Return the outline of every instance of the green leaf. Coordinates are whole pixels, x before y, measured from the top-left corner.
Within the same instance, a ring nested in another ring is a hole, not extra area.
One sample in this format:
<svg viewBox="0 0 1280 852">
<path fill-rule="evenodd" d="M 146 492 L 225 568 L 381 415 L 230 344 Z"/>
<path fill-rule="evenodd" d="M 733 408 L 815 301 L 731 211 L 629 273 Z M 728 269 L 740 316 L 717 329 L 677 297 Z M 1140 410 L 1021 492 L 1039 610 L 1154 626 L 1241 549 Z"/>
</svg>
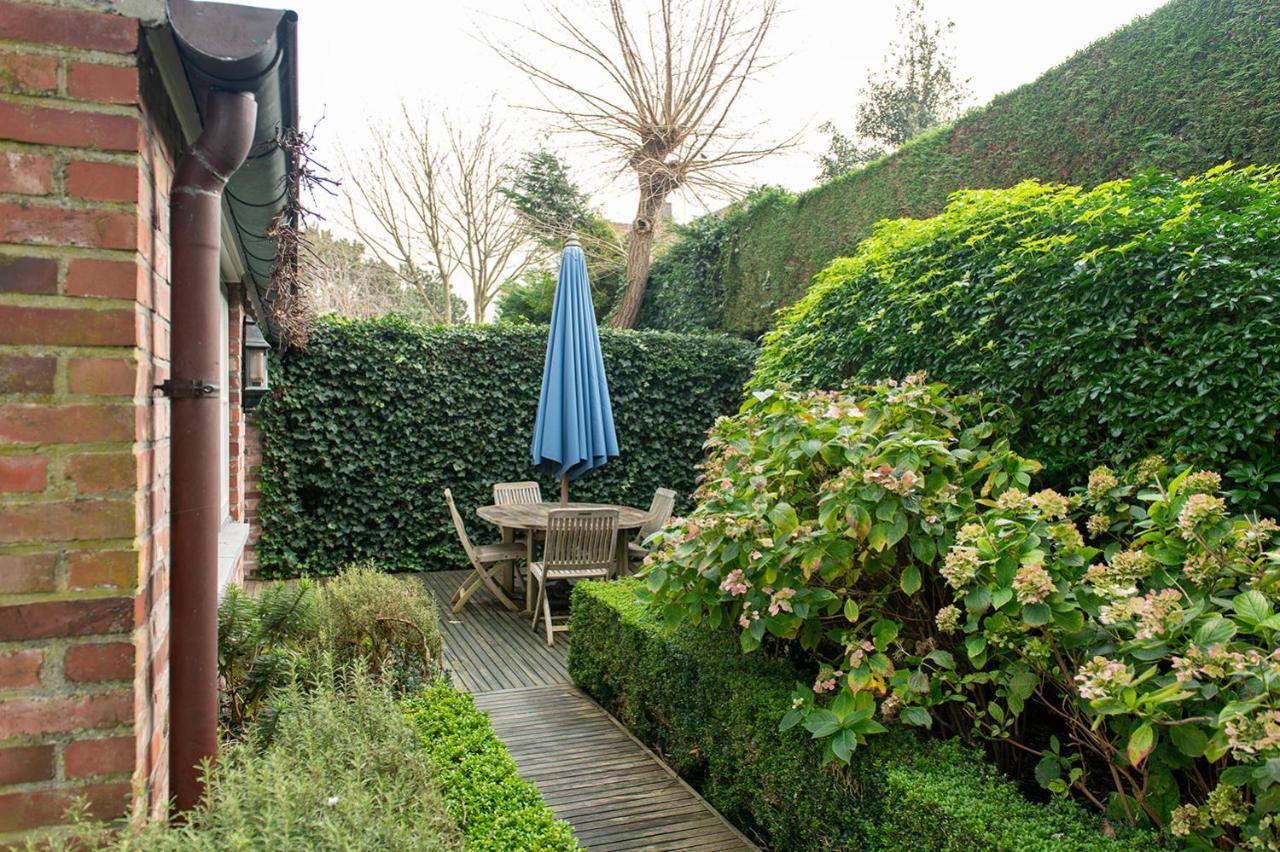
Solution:
<svg viewBox="0 0 1280 852">
<path fill-rule="evenodd" d="M 834 736 L 831 741 L 830 746 L 837 758 L 846 763 L 849 761 L 852 752 L 856 749 L 857 743 L 857 736 L 852 730 L 840 730 Z"/>
<path fill-rule="evenodd" d="M 1230 641 L 1236 633 L 1237 629 L 1235 624 L 1215 614 L 1208 617 L 1195 631 L 1193 640 L 1196 645 L 1203 649 Z"/>
<path fill-rule="evenodd" d="M 1126 749 L 1127 756 L 1131 764 L 1135 766 L 1140 766 L 1150 752 L 1154 744 L 1154 732 L 1150 723 L 1143 723 L 1137 727 L 1130 736 Z"/>
<path fill-rule="evenodd" d="M 848 622 L 856 622 L 859 614 L 859 608 L 857 602 L 851 597 L 844 600 L 843 611 L 844 616 Z"/>
<path fill-rule="evenodd" d="M 1204 753 L 1208 743 L 1208 738 L 1204 731 L 1194 724 L 1184 724 L 1182 725 L 1175 725 L 1168 728 L 1170 739 L 1179 752 L 1189 757 L 1196 758 L 1201 757 Z"/>
<path fill-rule="evenodd" d="M 1035 777 L 1038 783 L 1043 787 L 1048 788 L 1051 782 L 1055 781 L 1060 779 L 1061 775 L 1059 759 L 1053 755 L 1049 755 L 1042 758 L 1036 765 L 1034 772 Z"/>
<path fill-rule="evenodd" d="M 898 623 L 888 619 L 880 619 L 872 626 L 872 634 L 876 649 L 882 651 L 886 649 L 889 645 L 899 634 L 900 626 Z"/>
<path fill-rule="evenodd" d="M 937 554 L 935 542 L 931 536 L 923 533 L 910 536 L 909 540 L 912 553 L 916 559 L 927 565 L 933 562 Z"/>
<path fill-rule="evenodd" d="M 932 728 L 932 716 L 925 708 L 918 706 L 910 706 L 902 710 L 900 717 L 904 723 L 919 727 Z"/>
<path fill-rule="evenodd" d="M 1243 622 L 1250 626 L 1255 626 L 1261 623 L 1271 616 L 1272 609 L 1270 604 L 1262 593 L 1256 590 L 1250 590 L 1236 596 L 1232 601 L 1232 609 Z"/>
<path fill-rule="evenodd" d="M 921 588 L 922 580 L 919 568 L 913 564 L 909 564 L 903 570 L 900 576 L 900 587 L 905 594 L 913 594 Z"/>
<path fill-rule="evenodd" d="M 804 721 L 804 726 L 812 735 L 815 739 L 829 736 L 841 727 L 839 719 L 831 711 L 820 708 L 810 713 Z"/>
<path fill-rule="evenodd" d="M 1046 624 L 1050 619 L 1052 613 L 1048 605 L 1044 604 L 1030 604 L 1023 607 L 1022 612 L 1022 618 L 1023 622 L 1030 626 L 1038 626 Z"/>
</svg>

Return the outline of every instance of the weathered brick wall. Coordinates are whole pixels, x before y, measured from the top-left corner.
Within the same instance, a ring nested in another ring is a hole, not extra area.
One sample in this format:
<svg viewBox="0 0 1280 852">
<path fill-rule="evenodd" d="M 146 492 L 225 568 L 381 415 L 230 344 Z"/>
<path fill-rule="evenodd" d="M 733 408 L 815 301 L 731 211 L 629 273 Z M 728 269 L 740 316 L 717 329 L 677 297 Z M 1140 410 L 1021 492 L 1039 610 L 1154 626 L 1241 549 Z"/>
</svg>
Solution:
<svg viewBox="0 0 1280 852">
<path fill-rule="evenodd" d="M 256 543 L 261 534 L 261 529 L 258 508 L 262 461 L 262 433 L 253 414 L 249 413 L 245 418 L 243 465 L 245 472 L 245 497 L 244 501 L 245 521 L 251 526 L 244 556 L 244 565 L 243 574 L 245 578 L 254 578 L 257 573 Z"/>
<path fill-rule="evenodd" d="M 245 466 L 244 459 L 245 421 L 242 406 L 242 343 L 245 313 L 242 286 L 232 285 L 228 289 L 228 342 L 229 348 L 227 386 L 229 397 L 229 476 L 230 514 L 231 520 L 240 523 L 245 523 Z"/>
<path fill-rule="evenodd" d="M 74 796 L 86 796 L 99 816 L 161 810 L 167 798 L 168 661 L 168 403 L 150 394 L 151 386 L 167 377 L 169 360 L 168 196 L 175 145 L 158 130 L 163 102 L 139 47 L 139 25 L 129 18 L 83 9 L 0 0 L 0 843 L 32 828 L 58 822 Z M 130 793 L 136 782 L 143 798 L 135 803 Z"/>
</svg>

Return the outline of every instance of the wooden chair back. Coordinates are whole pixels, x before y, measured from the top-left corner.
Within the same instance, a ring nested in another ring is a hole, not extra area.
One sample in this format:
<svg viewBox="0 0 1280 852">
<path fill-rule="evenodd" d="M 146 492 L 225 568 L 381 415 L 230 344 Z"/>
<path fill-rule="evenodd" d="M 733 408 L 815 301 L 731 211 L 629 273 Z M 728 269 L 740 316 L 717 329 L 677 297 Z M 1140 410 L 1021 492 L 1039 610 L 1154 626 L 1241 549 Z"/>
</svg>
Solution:
<svg viewBox="0 0 1280 852">
<path fill-rule="evenodd" d="M 462 517 L 457 509 L 450 489 L 446 488 L 444 494 L 453 522 L 461 544 L 470 562 L 474 565 L 478 564 L 475 549 L 468 537 Z"/>
<path fill-rule="evenodd" d="M 539 482 L 533 481 L 521 481 L 518 482 L 495 483 L 493 487 L 493 499 L 495 505 L 529 504 L 542 502 Z"/>
<path fill-rule="evenodd" d="M 613 569 L 617 544 L 618 512 L 614 509 L 565 509 L 551 511 L 549 515 L 543 562 L 547 575 L 551 576 L 560 570 L 580 571 L 598 569 L 606 575 Z"/>
<path fill-rule="evenodd" d="M 649 515 L 645 523 L 641 527 L 636 537 L 637 543 L 643 543 L 648 537 L 662 528 L 670 519 L 674 510 L 676 494 L 672 489 L 660 488 L 656 490 L 649 509 Z"/>
</svg>

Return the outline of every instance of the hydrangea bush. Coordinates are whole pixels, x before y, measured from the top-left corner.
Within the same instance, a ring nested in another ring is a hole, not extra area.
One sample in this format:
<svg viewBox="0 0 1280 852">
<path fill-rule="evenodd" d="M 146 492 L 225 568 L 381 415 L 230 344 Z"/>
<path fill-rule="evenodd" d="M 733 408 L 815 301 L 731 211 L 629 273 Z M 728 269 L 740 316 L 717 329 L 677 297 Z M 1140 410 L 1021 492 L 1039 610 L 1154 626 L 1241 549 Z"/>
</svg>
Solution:
<svg viewBox="0 0 1280 852">
<path fill-rule="evenodd" d="M 801 725 L 825 743 L 827 758 L 844 761 L 865 740 L 897 722 L 990 741 L 999 753 L 1028 755 L 1037 780 L 1055 794 L 1083 798 L 1115 819 L 1158 828 L 1193 846 L 1243 844 L 1280 849 L 1275 816 L 1280 801 L 1280 652 L 1276 648 L 1279 554 L 1269 549 L 1276 526 L 1271 520 L 1230 515 L 1216 474 L 1149 459 L 1120 474 L 1099 467 L 1072 496 L 1031 486 L 1037 465 L 1010 450 L 1006 413 L 913 376 L 902 382 L 834 392 L 763 391 L 714 428 L 698 508 L 660 533 L 646 568 L 645 597 L 669 620 L 736 626 L 744 652 L 767 644 L 811 661 L 815 680 L 798 686 L 781 728 Z"/>
</svg>

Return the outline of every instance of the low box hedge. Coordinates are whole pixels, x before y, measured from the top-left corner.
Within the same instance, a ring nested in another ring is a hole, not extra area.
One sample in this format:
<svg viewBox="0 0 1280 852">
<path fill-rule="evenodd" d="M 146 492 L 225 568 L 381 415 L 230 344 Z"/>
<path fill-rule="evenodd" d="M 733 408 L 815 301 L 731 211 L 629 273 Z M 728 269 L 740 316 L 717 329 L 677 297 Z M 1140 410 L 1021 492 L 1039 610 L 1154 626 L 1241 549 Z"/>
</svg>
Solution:
<svg viewBox="0 0 1280 852">
<path fill-rule="evenodd" d="M 1155 845 L 1149 835 L 1119 833 L 1068 802 L 1031 803 L 975 749 L 956 741 L 925 740 L 899 728 L 854 753 L 850 766 L 822 765 L 820 748 L 799 727 L 782 733 L 777 728 L 799 674 L 787 665 L 756 655 L 743 655 L 731 634 L 690 627 L 668 630 L 635 598 L 636 581 L 578 583 L 573 592 L 568 668 L 573 680 L 628 726 L 635 735 L 658 751 L 726 817 L 770 848 L 790 850 L 926 849 L 1108 850 L 1149 848 Z"/>
<path fill-rule="evenodd" d="M 419 736 L 451 815 L 462 829 L 466 850 L 502 852 L 517 849 L 532 852 L 579 849 L 569 824 L 556 819 L 533 784 L 521 778 L 508 751 L 495 734 L 486 715 L 475 707 L 471 696 L 438 683 L 404 704 L 408 718 Z"/>
</svg>

